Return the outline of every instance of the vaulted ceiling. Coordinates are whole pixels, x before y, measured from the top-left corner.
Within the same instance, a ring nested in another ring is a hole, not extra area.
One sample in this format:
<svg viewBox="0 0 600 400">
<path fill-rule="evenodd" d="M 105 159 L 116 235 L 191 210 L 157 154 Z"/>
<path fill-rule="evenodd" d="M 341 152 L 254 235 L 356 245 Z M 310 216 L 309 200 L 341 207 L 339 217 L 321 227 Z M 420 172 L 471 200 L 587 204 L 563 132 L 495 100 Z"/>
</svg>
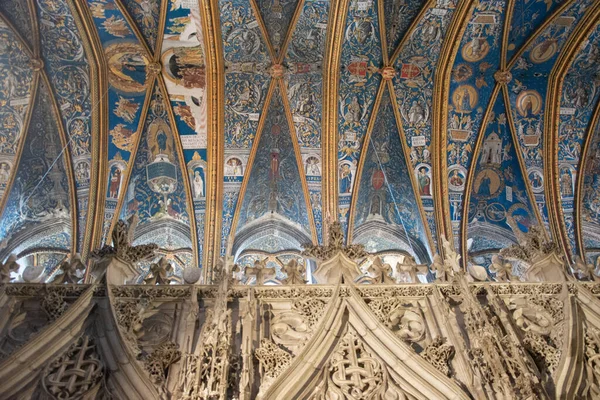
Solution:
<svg viewBox="0 0 600 400">
<path fill-rule="evenodd" d="M 600 3 L 590 0 L 210 0 L 7 0 L 0 2 L 0 191 L 2 211 L 0 256 L 38 257 L 33 262 L 51 264 L 68 251 L 86 254 L 108 240 L 115 221 L 137 215 L 136 243 L 156 243 L 177 269 L 198 265 L 208 272 L 218 256 L 232 254 L 242 260 L 268 256 L 274 261 L 297 257 L 304 244 L 324 242 L 328 220 L 341 220 L 348 242 L 364 244 L 369 252 L 412 254 L 421 263 L 430 263 L 443 236 L 453 239 L 464 260 L 485 265 L 497 250 L 515 242 L 533 225 L 541 224 L 570 260 L 580 254 L 593 262 L 600 253 L 600 26 Z"/>
</svg>

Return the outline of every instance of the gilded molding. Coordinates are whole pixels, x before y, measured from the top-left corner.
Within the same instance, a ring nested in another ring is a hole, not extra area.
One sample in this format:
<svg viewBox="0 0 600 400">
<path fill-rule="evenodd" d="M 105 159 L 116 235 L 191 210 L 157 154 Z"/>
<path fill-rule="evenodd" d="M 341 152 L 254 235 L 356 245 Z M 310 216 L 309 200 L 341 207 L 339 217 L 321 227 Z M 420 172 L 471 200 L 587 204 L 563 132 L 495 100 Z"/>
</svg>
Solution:
<svg viewBox="0 0 600 400">
<path fill-rule="evenodd" d="M 397 47 L 392 55 L 389 59 L 389 65 L 394 65 L 398 58 L 402 49 L 408 40 L 412 35 L 414 31 L 428 10 L 433 7 L 437 4 L 437 0 L 430 0 L 423 4 L 422 8 L 419 13 L 415 18 L 404 36 L 399 43 Z"/>
<path fill-rule="evenodd" d="M 144 37 L 138 28 L 136 23 L 131 16 L 123 4 L 121 0 L 113 0 L 127 22 L 129 26 L 140 43 L 139 43 L 145 51 L 148 58 L 154 60 L 154 57 L 152 49 L 150 49 Z"/>
<path fill-rule="evenodd" d="M 506 0 L 505 9 L 505 15 L 503 31 L 501 44 L 500 57 L 500 61 L 499 70 L 503 71 L 507 69 L 506 65 L 507 63 L 507 55 L 509 43 L 509 36 L 516 0 Z"/>
<path fill-rule="evenodd" d="M 233 217 L 228 241 L 229 245 L 227 251 L 228 253 L 231 249 L 230 247 L 234 240 L 240 213 L 248 184 L 254 164 L 254 160 L 261 140 L 263 128 L 265 124 L 272 98 L 277 86 L 277 79 L 271 79 L 268 90 L 260 117 L 255 136 L 253 140 L 252 148 L 249 156 L 240 191 L 238 195 L 238 199 Z M 227 257 L 232 254 L 226 253 Z"/>
<path fill-rule="evenodd" d="M 162 47 L 164 39 L 166 20 L 168 9 L 169 1 L 161 1 L 161 5 L 160 12 L 158 27 L 157 37 L 155 45 L 153 62 L 160 62 L 161 58 Z"/>
<path fill-rule="evenodd" d="M 40 40 L 39 21 L 37 15 L 37 7 L 34 0 L 23 0 L 27 2 L 32 20 L 32 32 L 33 37 L 32 39 L 34 59 L 35 58 L 41 59 L 41 45 Z"/>
<path fill-rule="evenodd" d="M 299 17 L 302 12 L 305 2 L 305 0 L 299 0 L 296 9 L 292 18 L 290 22 L 290 26 L 282 44 L 279 56 L 276 60 L 276 63 L 279 64 L 283 63 L 283 61 L 287 52 L 288 47 L 294 32 Z"/>
<path fill-rule="evenodd" d="M 173 113 L 173 109 L 170 105 L 168 91 L 162 74 L 157 74 L 157 82 L 165 102 L 167 103 L 165 108 L 171 125 L 171 131 L 173 136 L 179 161 L 179 166 L 181 171 L 184 189 L 185 187 L 187 209 L 190 222 L 190 236 L 192 244 L 193 256 L 193 264 L 198 266 L 198 246 L 196 225 L 195 212 L 191 187 L 188 171 L 184 155 L 183 148 L 176 121 Z"/>
<path fill-rule="evenodd" d="M 510 99 L 507 85 L 502 85 L 502 89 L 506 111 L 507 121 L 515 147 L 515 150 L 520 168 L 523 173 L 524 181 L 528 197 L 539 225 L 543 227 L 543 218 L 535 200 L 530 180 L 527 177 L 527 171 L 523 157 L 523 152 L 520 141 L 518 139 L 516 131 Z M 545 239 L 549 239 L 546 229 L 542 229 Z"/>
<path fill-rule="evenodd" d="M 338 160 L 338 93 L 340 74 L 341 53 L 349 0 L 332 0 L 330 5 L 327 40 L 327 44 L 323 67 L 323 85 L 322 140 L 322 198 L 323 216 L 324 220 L 338 220 L 338 186 L 337 182 Z M 327 237 L 328 224 L 324 222 L 322 235 L 325 242 Z"/>
<path fill-rule="evenodd" d="M 269 36 L 268 31 L 264 22 L 257 3 L 256 4 L 256 0 L 249 0 L 255 17 L 264 40 L 272 63 L 274 63 L 277 58 Z"/>
<path fill-rule="evenodd" d="M 205 54 L 207 81 L 206 91 L 207 107 L 207 119 L 209 123 L 207 129 L 207 165 L 206 186 L 207 190 L 204 229 L 203 266 L 204 283 L 212 276 L 212 269 L 220 255 L 222 214 L 224 153 L 224 104 L 225 100 L 224 91 L 224 66 L 222 42 L 220 26 L 220 14 L 217 0 L 208 0 L 206 1 L 199 1 L 199 5 Z"/>
<path fill-rule="evenodd" d="M 596 2 L 585 14 L 581 21 L 567 40 L 550 74 L 546 99 L 546 110 L 544 118 L 545 133 L 544 138 L 544 152 L 545 156 L 544 171 L 544 191 L 549 214 L 550 224 L 553 236 L 558 243 L 563 253 L 569 262 L 573 262 L 572 251 L 567 232 L 563 213 L 559 181 L 558 151 L 560 116 L 560 104 L 562 96 L 562 88 L 564 79 L 576 56 L 579 52 L 583 43 L 595 28 L 600 17 L 600 4 Z"/>
<path fill-rule="evenodd" d="M 89 188 L 86 228 L 84 236 L 84 242 L 81 247 L 81 253 L 83 260 L 87 259 L 89 252 L 100 244 L 102 222 L 104 218 L 103 207 L 103 191 L 99 189 L 101 182 L 106 182 L 103 172 L 106 164 L 106 153 L 105 146 L 107 141 L 108 119 L 108 100 L 105 95 L 107 90 L 105 62 L 103 49 L 95 32 L 95 26 L 86 12 L 89 8 L 83 7 L 74 0 L 67 1 L 73 15 L 75 23 L 80 33 L 85 52 L 89 61 L 92 105 L 91 126 L 91 160 L 97 160 L 97 162 L 91 162 L 91 172 Z M 100 230 L 96 229 L 96 222 L 100 219 Z"/>
<path fill-rule="evenodd" d="M 318 238 L 311 205 L 309 192 L 305 174 L 297 135 L 290 106 L 286 88 L 283 79 L 277 79 L 280 89 L 285 112 L 295 156 L 297 162 L 297 166 L 303 190 L 304 198 L 310 225 L 312 240 L 313 244 L 318 244 Z"/>
<path fill-rule="evenodd" d="M 471 198 L 471 194 L 475 173 L 477 168 L 479 155 L 486 129 L 494 108 L 498 96 L 501 90 L 501 84 L 496 83 L 492 93 L 485 113 L 482 118 L 482 122 L 478 132 L 477 133 L 477 137 L 473 151 L 471 164 L 466 177 L 462 205 L 462 214 L 460 232 L 460 252 L 463 260 L 468 260 L 467 241 L 469 219 L 464 217 L 468 215 L 468 212 Z"/>
<path fill-rule="evenodd" d="M 512 57 L 508 62 L 506 69 L 509 70 L 511 69 L 519 58 L 527 49 L 545 30 L 545 29 L 569 7 L 574 3 L 578 2 L 580 0 L 569 0 L 560 6 L 553 12 L 551 16 L 547 17 L 544 21 L 528 38 L 518 50 L 514 53 Z M 511 14 L 512 16 L 512 9 Z"/>
<path fill-rule="evenodd" d="M 145 125 L 146 119 L 154 88 L 156 81 L 156 76 L 152 76 L 147 82 L 147 85 L 144 103 L 142 107 L 142 111 L 136 132 L 138 132 L 138 136 L 134 150 L 131 152 L 129 160 L 127 164 L 123 186 L 125 189 L 129 186 L 132 170 L 132 165 L 135 161 L 142 136 L 142 131 Z M 106 239 L 112 238 L 112 233 L 115 228 L 116 224 L 119 219 L 121 209 L 126 196 L 120 196 L 117 203 L 113 217 L 113 220 Z"/>
<path fill-rule="evenodd" d="M 372 132 L 379 110 L 382 96 L 387 86 L 386 81 L 382 79 L 379 85 L 371 114 L 365 135 L 362 140 L 362 145 L 359 163 L 357 167 L 356 174 L 352 191 L 352 197 L 349 212 L 347 234 L 346 232 L 347 243 L 352 243 L 356 205 L 361 182 L 363 169 L 368 152 L 369 144 Z"/>
<path fill-rule="evenodd" d="M 594 138 L 596 128 L 600 121 L 600 102 L 598 102 L 595 107 L 593 114 L 587 129 L 586 139 L 582 147 L 579 163 L 574 200 L 574 212 L 575 240 L 579 250 L 578 255 L 584 260 L 586 260 L 586 250 L 583 239 L 582 220 L 582 214 L 583 198 L 585 194 L 584 182 L 585 178 L 588 158 L 587 156 L 592 142 Z"/>
<path fill-rule="evenodd" d="M 450 81 L 454 60 L 459 49 L 462 36 L 467 27 L 476 4 L 476 0 L 462 0 L 458 4 L 446 37 L 442 46 L 440 58 L 437 65 L 433 94 L 433 110 L 431 143 L 432 153 L 432 173 L 434 208 L 434 214 L 438 243 L 442 243 L 440 236 L 444 235 L 452 244 L 453 233 L 448 195 L 447 170 L 447 123 Z"/>
<path fill-rule="evenodd" d="M 33 77 L 31 91 L 31 95 L 23 128 L 20 135 L 19 142 L 13 165 L 15 166 L 11 172 L 10 177 L 2 197 L 0 200 L 0 216 L 3 214 L 17 173 L 25 141 L 29 131 L 29 127 L 37 93 L 40 76 L 40 72 L 33 72 Z"/>
</svg>

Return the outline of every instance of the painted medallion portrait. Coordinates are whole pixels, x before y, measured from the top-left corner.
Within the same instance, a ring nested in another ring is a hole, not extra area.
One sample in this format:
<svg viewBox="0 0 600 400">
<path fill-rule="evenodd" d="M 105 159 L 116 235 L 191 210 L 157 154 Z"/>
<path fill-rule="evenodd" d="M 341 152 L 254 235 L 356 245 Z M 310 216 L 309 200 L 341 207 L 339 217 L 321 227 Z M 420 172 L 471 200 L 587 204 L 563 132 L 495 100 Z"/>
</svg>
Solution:
<svg viewBox="0 0 600 400">
<path fill-rule="evenodd" d="M 539 114 L 542 108 L 542 97 L 537 91 L 533 90 L 526 90 L 519 94 L 516 100 L 516 104 L 517 110 L 522 117 L 529 118 Z"/>
<path fill-rule="evenodd" d="M 463 191 L 465 186 L 466 176 L 465 168 L 457 165 L 449 168 L 448 179 L 449 189 L 455 191 Z"/>
<path fill-rule="evenodd" d="M 471 113 L 474 109 L 478 101 L 478 94 L 474 87 L 467 85 L 460 85 L 454 92 L 452 96 L 452 102 L 456 111 L 460 113 Z"/>
<path fill-rule="evenodd" d="M 530 60 L 534 63 L 539 64 L 547 61 L 555 55 L 558 49 L 558 44 L 556 39 L 547 39 L 535 46 L 530 53 Z"/>
<path fill-rule="evenodd" d="M 528 173 L 528 177 L 531 184 L 532 189 L 534 193 L 542 193 L 544 189 L 543 176 L 543 174 L 541 170 L 537 169 L 531 169 Z"/>
<path fill-rule="evenodd" d="M 476 37 L 469 42 L 463 46 L 461 54 L 464 59 L 469 62 L 477 62 L 481 60 L 489 53 L 490 47 L 486 39 L 484 38 Z"/>
<path fill-rule="evenodd" d="M 474 194 L 477 198 L 481 198 L 485 199 L 495 197 L 503 188 L 503 180 L 498 172 L 494 169 L 487 168 L 481 171 L 477 174 L 474 183 Z"/>
<path fill-rule="evenodd" d="M 119 91 L 130 93 L 139 93 L 145 91 L 146 77 L 145 69 L 149 62 L 145 55 L 143 48 L 138 43 L 128 42 L 120 42 L 111 45 L 106 48 L 106 56 L 108 67 L 108 76 L 110 84 Z"/>
</svg>

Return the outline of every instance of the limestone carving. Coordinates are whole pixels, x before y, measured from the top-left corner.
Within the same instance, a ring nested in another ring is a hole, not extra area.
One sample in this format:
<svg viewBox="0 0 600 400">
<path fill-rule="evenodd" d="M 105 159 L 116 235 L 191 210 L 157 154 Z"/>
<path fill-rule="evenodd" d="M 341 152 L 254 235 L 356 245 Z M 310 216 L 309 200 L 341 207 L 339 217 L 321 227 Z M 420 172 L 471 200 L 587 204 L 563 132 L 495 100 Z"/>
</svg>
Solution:
<svg viewBox="0 0 600 400">
<path fill-rule="evenodd" d="M 351 260 L 355 260 L 366 257 L 368 254 L 362 245 L 344 245 L 344 236 L 341 223 L 339 221 L 335 221 L 329 225 L 329 239 L 326 246 L 315 245 L 309 244 L 304 246 L 305 249 L 301 255 L 321 261 L 326 261 L 330 259 L 338 253 L 341 253 Z"/>
<path fill-rule="evenodd" d="M 112 238 L 113 246 L 106 245 L 99 250 L 92 252 L 91 256 L 99 260 L 108 257 L 117 257 L 127 262 L 134 264 L 140 261 L 145 261 L 150 260 L 155 257 L 155 252 L 159 247 L 154 244 L 147 244 L 135 246 L 132 245 L 134 238 L 135 229 L 138 222 L 138 217 L 135 213 L 130 219 L 128 224 L 121 220 L 118 221 L 112 233 Z"/>
<path fill-rule="evenodd" d="M 369 307 L 381 322 L 396 334 L 401 339 L 409 343 L 422 341 L 426 336 L 425 322 L 419 308 L 411 304 L 407 304 L 398 298 L 386 298 L 384 299 L 374 299 L 367 303 Z"/>
<path fill-rule="evenodd" d="M 495 274 L 495 280 L 499 282 L 513 281 L 517 278 L 512 274 L 512 264 L 509 262 L 503 260 L 500 256 L 496 254 L 496 255 L 492 256 L 492 263 L 490 266 L 490 271 Z"/>
<path fill-rule="evenodd" d="M 454 275 L 454 271 L 450 265 L 443 260 L 439 254 L 435 254 L 434 256 L 432 265 L 430 267 L 431 271 L 435 273 L 436 281 L 441 282 L 449 282 L 453 280 Z"/>
<path fill-rule="evenodd" d="M 166 341 L 153 350 L 150 354 L 143 359 L 144 366 L 149 373 L 152 380 L 156 384 L 161 385 L 164 383 L 166 376 L 165 372 L 170 365 L 179 360 L 181 353 L 177 344 L 171 341 Z"/>
<path fill-rule="evenodd" d="M 171 264 L 162 256 L 157 263 L 152 263 L 150 266 L 150 271 L 148 275 L 144 280 L 144 283 L 148 285 L 167 285 L 171 283 L 171 279 L 168 275 L 172 269 Z"/>
<path fill-rule="evenodd" d="M 501 250 L 500 255 L 505 258 L 522 260 L 527 262 L 532 263 L 537 257 L 547 255 L 558 250 L 556 244 L 545 239 L 542 226 L 532 226 L 526 234 L 524 234 L 519 244 L 516 244 L 502 250 Z"/>
<path fill-rule="evenodd" d="M 450 361 L 453 356 L 455 351 L 453 346 L 447 343 L 444 338 L 439 336 L 431 342 L 420 354 L 425 359 L 441 372 L 448 376 L 451 376 Z"/>
<path fill-rule="evenodd" d="M 262 339 L 260 346 L 255 352 L 255 356 L 259 361 L 264 372 L 263 373 L 264 377 L 261 383 L 261 392 L 266 390 L 269 386 L 290 363 L 292 359 L 292 355 L 278 345 L 267 339 Z"/>
<path fill-rule="evenodd" d="M 303 275 L 305 272 L 305 268 L 298 263 L 296 259 L 291 259 L 289 263 L 285 265 L 282 269 L 288 276 L 281 281 L 285 285 L 290 285 L 305 284 L 306 282 L 304 279 Z"/>
<path fill-rule="evenodd" d="M 74 344 L 70 346 L 66 352 L 51 362 L 45 369 L 43 373 L 42 384 L 43 389 L 48 396 L 53 399 L 89 399 L 96 398 L 96 395 L 100 389 L 104 378 L 104 367 L 98 355 L 96 347 L 93 340 L 88 335 L 83 335 Z"/>
<path fill-rule="evenodd" d="M 12 254 L 8 258 L 5 263 L 0 263 L 0 283 L 9 283 L 11 280 L 11 273 L 19 271 L 19 266 L 16 261 L 16 256 Z"/>
<path fill-rule="evenodd" d="M 78 253 L 74 253 L 73 255 L 64 259 L 59 265 L 60 270 L 55 276 L 49 283 L 52 284 L 75 284 L 80 282 L 83 278 L 86 267 L 84 263 L 82 262 L 81 257 Z"/>
<path fill-rule="evenodd" d="M 58 291 L 47 291 L 47 292 L 42 301 L 42 309 L 46 312 L 48 316 L 50 321 L 54 321 L 58 319 L 68 308 L 68 304 L 64 301 L 64 297 L 62 293 Z"/>
<path fill-rule="evenodd" d="M 441 235 L 441 238 L 444 250 L 444 263 L 446 271 L 451 271 L 454 273 L 461 271 L 460 261 L 461 257 L 455 250 L 453 245 L 448 241 L 444 235 Z"/>
<path fill-rule="evenodd" d="M 508 305 L 513 310 L 513 319 L 518 327 L 525 333 L 523 341 L 526 348 L 532 355 L 541 370 L 546 371 L 552 375 L 560 360 L 563 337 L 564 317 L 563 302 L 554 297 L 550 297 L 530 296 L 526 298 L 512 299 Z"/>
<path fill-rule="evenodd" d="M 504 333 L 498 323 L 480 303 L 475 297 L 471 291 L 463 273 L 458 273 L 458 281 L 460 292 L 460 309 L 463 315 L 466 332 L 470 345 L 468 353 L 476 379 L 480 382 L 484 392 L 491 394 L 497 398 L 530 398 L 542 390 L 539 386 L 539 380 L 531 368 L 523 358 L 519 346 L 512 337 Z"/>
<path fill-rule="evenodd" d="M 256 276 L 256 285 L 263 285 L 266 281 L 275 277 L 276 273 L 274 269 L 267 267 L 266 259 L 261 260 L 256 260 L 253 267 L 246 267 L 246 275 L 252 276 Z"/>
<path fill-rule="evenodd" d="M 585 340 L 585 355 L 587 375 L 587 383 L 586 394 L 588 394 L 590 398 L 600 398 L 600 330 L 592 327 L 587 328 Z"/>
<path fill-rule="evenodd" d="M 371 276 L 371 282 L 375 284 L 393 284 L 396 282 L 392 277 L 393 270 L 389 264 L 383 262 L 380 257 L 375 257 L 374 261 L 369 267 L 368 271 Z"/>
<path fill-rule="evenodd" d="M 583 261 L 581 257 L 575 255 L 575 261 L 572 268 L 575 276 L 576 277 L 581 280 L 592 280 L 596 281 L 600 279 L 595 273 L 595 266 L 592 264 L 587 264 Z"/>
<path fill-rule="evenodd" d="M 398 398 L 406 398 L 406 394 L 390 377 L 386 366 L 378 359 L 368 352 L 360 338 L 355 332 L 349 329 L 340 340 L 323 372 L 323 384 L 317 387 L 310 398 L 312 400 L 339 399 L 367 399 L 380 400 Z"/>
</svg>

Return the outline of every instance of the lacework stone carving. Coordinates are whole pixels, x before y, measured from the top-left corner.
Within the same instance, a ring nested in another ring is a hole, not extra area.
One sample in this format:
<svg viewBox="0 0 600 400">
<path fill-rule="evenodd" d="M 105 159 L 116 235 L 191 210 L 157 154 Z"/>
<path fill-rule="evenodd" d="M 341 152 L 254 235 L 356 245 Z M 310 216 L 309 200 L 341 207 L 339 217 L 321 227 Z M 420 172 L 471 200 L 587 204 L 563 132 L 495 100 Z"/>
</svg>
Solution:
<svg viewBox="0 0 600 400">
<path fill-rule="evenodd" d="M 313 329 L 317 325 L 321 318 L 325 310 L 326 306 L 325 301 L 315 298 L 302 298 L 294 301 L 292 305 L 292 309 L 296 311 L 303 317 L 307 324 L 310 329 Z"/>
<path fill-rule="evenodd" d="M 532 226 L 527 233 L 523 234 L 519 244 L 515 244 L 500 251 L 500 254 L 503 258 L 515 260 L 521 260 L 530 263 L 534 262 L 537 257 L 547 255 L 558 251 L 557 245 L 553 242 L 546 240 L 543 232 L 543 228 L 539 226 Z"/>
<path fill-rule="evenodd" d="M 64 294 L 59 291 L 48 291 L 45 295 L 43 299 L 41 304 L 42 308 L 47 314 L 51 322 L 56 320 L 62 316 L 69 306 L 67 302 L 64 299 Z"/>
<path fill-rule="evenodd" d="M 264 376 L 268 378 L 271 382 L 277 378 L 287 367 L 292 362 L 292 355 L 284 349 L 268 339 L 262 339 L 260 347 L 255 350 L 255 356 L 258 360 L 263 368 L 264 372 Z"/>
<path fill-rule="evenodd" d="M 401 339 L 409 343 L 418 342 L 426 338 L 425 322 L 419 308 L 409 304 L 398 298 L 389 298 L 385 299 L 375 299 L 368 302 L 368 306 L 382 323 L 396 334 Z"/>
<path fill-rule="evenodd" d="M 67 351 L 49 364 L 45 369 L 43 374 L 42 383 L 43 390 L 54 399 L 70 399 L 95 398 L 95 395 L 101 386 L 104 376 L 104 367 L 100 359 L 93 339 L 86 335 L 84 335 L 71 345 Z"/>
<path fill-rule="evenodd" d="M 447 376 L 451 376 L 450 360 L 454 355 L 455 352 L 454 347 L 446 342 L 445 338 L 441 337 L 437 337 L 427 346 L 425 348 L 420 354 L 424 359 L 431 363 L 434 367 Z"/>
<path fill-rule="evenodd" d="M 534 393 L 540 392 L 539 379 L 523 356 L 520 344 L 516 343 L 512 337 L 504 332 L 496 317 L 492 314 L 490 309 L 484 308 L 474 295 L 463 273 L 459 272 L 457 281 L 459 291 L 460 311 L 462 312 L 467 336 L 471 347 L 467 350 L 476 376 L 481 382 L 484 392 L 492 394 L 498 398 L 535 398 Z M 488 301 L 493 304 L 498 300 L 488 293 Z"/>
<path fill-rule="evenodd" d="M 335 221 L 329 225 L 329 239 L 326 246 L 308 244 L 304 246 L 304 250 L 301 255 L 321 261 L 327 261 L 340 252 L 350 259 L 354 260 L 366 257 L 369 254 L 365 251 L 364 246 L 355 244 L 346 246 L 344 244 L 344 236 L 341 222 Z"/>
<path fill-rule="evenodd" d="M 166 341 L 153 350 L 149 355 L 144 358 L 143 362 L 145 369 L 149 372 L 151 379 L 155 384 L 162 385 L 166 379 L 166 371 L 170 365 L 179 360 L 181 356 L 178 344 L 171 341 Z"/>
<path fill-rule="evenodd" d="M 121 327 L 126 341 L 134 353 L 139 356 L 142 352 L 139 347 L 138 340 L 142 332 L 145 311 L 150 307 L 152 299 L 150 298 L 141 298 L 134 301 L 130 300 L 125 300 L 117 301 L 115 305 L 115 312 L 118 325 Z"/>
<path fill-rule="evenodd" d="M 310 398 L 312 400 L 339 399 L 366 399 L 381 400 L 395 398 L 406 398 L 406 394 L 389 376 L 386 365 L 367 351 L 362 341 L 357 334 L 349 330 L 339 342 L 330 358 L 328 365 L 324 370 L 324 382 L 317 387 Z"/>
<path fill-rule="evenodd" d="M 512 299 L 508 305 L 509 309 L 513 309 L 513 319 L 518 327 L 522 329 L 525 333 L 523 340 L 526 349 L 530 352 L 539 368 L 552 374 L 560 361 L 562 344 L 563 340 L 564 318 L 563 302 L 556 298 L 547 296 L 543 297 L 535 296 L 530 296 L 524 299 L 522 298 Z"/>
<path fill-rule="evenodd" d="M 586 331 L 585 344 L 585 359 L 588 379 L 586 391 L 589 398 L 600 398 L 600 330 L 589 326 Z"/>
<path fill-rule="evenodd" d="M 107 257 L 115 256 L 126 262 L 134 264 L 141 261 L 149 261 L 155 257 L 155 252 L 159 247 L 155 244 L 147 244 L 135 246 L 130 245 L 133 243 L 135 229 L 138 222 L 138 217 L 135 213 L 127 224 L 124 220 L 119 220 L 112 233 L 112 238 L 113 246 L 107 245 L 100 249 L 91 253 L 92 258 L 101 259 Z"/>
</svg>

